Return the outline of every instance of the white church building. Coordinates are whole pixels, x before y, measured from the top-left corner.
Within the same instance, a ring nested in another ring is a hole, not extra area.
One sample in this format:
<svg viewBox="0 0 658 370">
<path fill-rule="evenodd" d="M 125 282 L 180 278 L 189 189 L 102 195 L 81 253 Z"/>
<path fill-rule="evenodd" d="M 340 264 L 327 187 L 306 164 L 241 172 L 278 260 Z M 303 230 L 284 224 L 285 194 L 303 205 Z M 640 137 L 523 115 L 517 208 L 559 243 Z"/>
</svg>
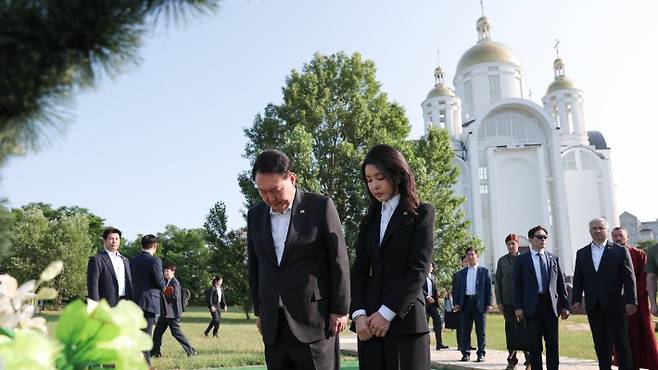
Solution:
<svg viewBox="0 0 658 370">
<path fill-rule="evenodd" d="M 426 127 L 446 128 L 451 136 L 455 153 L 455 164 L 460 170 L 460 177 L 454 191 L 466 199 L 464 209 L 467 219 L 471 221 L 471 231 L 483 241 L 486 250 L 480 257 L 480 263 L 494 271 L 498 258 L 507 253 L 504 239 L 510 232 L 521 236 L 521 246 L 528 247 L 527 230 L 539 224 L 545 226 L 549 233 L 548 250 L 558 255 L 565 275 L 572 276 L 576 251 L 589 242 L 588 223 L 594 217 L 604 217 L 614 226 L 617 219 L 609 150 L 601 132 L 587 130 L 583 109 L 584 94 L 565 73 L 565 64 L 559 56 L 553 63 L 555 79 L 548 84 L 541 106 L 525 97 L 524 72 L 517 56 L 509 47 L 491 38 L 491 21 L 484 16 L 477 20 L 477 42 L 464 53 L 458 63 L 453 79 L 454 89 L 445 84 L 444 72 L 440 65 L 435 71 L 435 85 L 421 104 Z"/>
</svg>

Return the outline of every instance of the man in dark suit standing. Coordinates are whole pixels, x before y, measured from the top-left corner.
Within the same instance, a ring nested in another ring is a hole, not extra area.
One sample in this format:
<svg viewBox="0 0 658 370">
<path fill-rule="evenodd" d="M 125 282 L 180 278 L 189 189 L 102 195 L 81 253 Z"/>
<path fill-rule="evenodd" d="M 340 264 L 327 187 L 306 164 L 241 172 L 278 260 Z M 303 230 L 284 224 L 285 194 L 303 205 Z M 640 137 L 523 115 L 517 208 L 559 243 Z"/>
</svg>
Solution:
<svg viewBox="0 0 658 370">
<path fill-rule="evenodd" d="M 514 264 L 513 274 L 515 317 L 520 320 L 527 319 L 528 325 L 537 329 L 535 338 L 526 338 L 530 342 L 530 360 L 532 370 L 542 370 L 541 341 L 543 336 L 546 348 L 547 370 L 557 370 L 559 366 L 558 327 L 558 315 L 567 320 L 569 315 L 567 294 L 564 278 L 557 257 L 545 250 L 548 234 L 546 228 L 539 225 L 528 230 L 528 238 L 531 244 L 531 249 L 528 253 L 518 256 Z"/>
<path fill-rule="evenodd" d="M 600 217 L 589 222 L 589 228 L 592 239 L 591 243 L 577 251 L 573 283 L 572 298 L 574 309 L 581 309 L 583 291 L 585 294 L 586 310 L 600 369 L 607 370 L 611 368 L 612 357 L 611 346 L 613 342 L 617 353 L 618 366 L 620 370 L 629 370 L 633 368 L 630 349 L 626 316 L 634 314 L 637 308 L 636 284 L 633 267 L 630 255 L 626 248 L 607 240 L 608 222 Z"/>
<path fill-rule="evenodd" d="M 118 252 L 121 239 L 121 231 L 113 227 L 106 228 L 102 234 L 103 240 L 104 250 L 96 255 L 89 258 L 87 269 L 87 283 L 88 297 L 93 300 L 98 301 L 102 299 L 106 299 L 109 305 L 113 307 L 117 305 L 118 301 L 122 299 L 132 299 L 133 289 L 130 264 L 129 260 Z"/>
<path fill-rule="evenodd" d="M 149 234 L 142 237 L 141 241 L 142 249 L 141 253 L 131 259 L 131 264 L 132 274 L 134 281 L 134 295 L 133 300 L 143 311 L 147 324 L 144 330 L 149 336 L 151 336 L 156 317 L 161 312 L 160 297 L 165 286 L 165 282 L 163 276 L 162 263 L 159 257 L 154 256 L 158 246 L 156 236 Z M 151 356 L 150 351 L 146 351 L 145 356 L 150 367 L 151 361 Z"/>
<path fill-rule="evenodd" d="M 436 350 L 445 349 L 449 347 L 442 343 L 442 320 L 438 310 L 439 300 L 436 277 L 432 274 L 434 266 L 433 262 L 430 266 L 430 270 L 426 278 L 425 284 L 423 284 L 423 292 L 426 302 L 426 316 L 429 324 L 429 319 L 432 318 L 433 330 L 435 334 L 436 344 Z"/>
<path fill-rule="evenodd" d="M 320 370 L 339 369 L 338 333 L 345 329 L 349 307 L 349 265 L 341 223 L 332 200 L 325 196 L 307 192 L 295 187 L 296 175 L 292 172 L 290 160 L 284 153 L 276 150 L 267 150 L 257 156 L 251 173 L 262 200 L 248 211 L 248 260 L 250 289 L 258 327 L 265 345 L 265 357 L 268 369 L 316 369 Z"/>
<path fill-rule="evenodd" d="M 222 310 L 227 311 L 228 307 L 226 303 L 224 292 L 222 288 L 223 279 L 221 276 L 217 276 L 212 280 L 211 287 L 206 290 L 206 300 L 208 307 L 212 319 L 204 333 L 206 337 L 211 330 L 213 337 L 217 337 L 221 319 L 221 314 Z"/>
<path fill-rule="evenodd" d="M 161 357 L 161 352 L 162 336 L 168 327 L 173 337 L 180 343 L 188 357 L 196 355 L 196 352 L 182 332 L 180 326 L 180 320 L 183 311 L 180 282 L 174 277 L 176 266 L 171 264 L 164 267 L 163 274 L 166 281 L 165 289 L 161 296 L 161 303 L 162 311 L 157 321 L 153 336 L 153 348 L 151 352 L 154 357 Z"/>
<path fill-rule="evenodd" d="M 461 348 L 462 356 L 461 361 L 470 361 L 472 323 L 475 322 L 477 342 L 477 362 L 484 362 L 486 353 L 485 349 L 486 343 L 485 333 L 486 331 L 486 320 L 485 313 L 490 311 L 492 303 L 491 281 L 488 269 L 478 265 L 478 258 L 477 253 L 473 247 L 469 247 L 466 251 L 466 255 L 468 262 L 468 267 L 463 269 L 460 273 L 459 285 L 458 289 L 457 300 L 455 304 L 455 311 L 461 312 Z"/>
</svg>

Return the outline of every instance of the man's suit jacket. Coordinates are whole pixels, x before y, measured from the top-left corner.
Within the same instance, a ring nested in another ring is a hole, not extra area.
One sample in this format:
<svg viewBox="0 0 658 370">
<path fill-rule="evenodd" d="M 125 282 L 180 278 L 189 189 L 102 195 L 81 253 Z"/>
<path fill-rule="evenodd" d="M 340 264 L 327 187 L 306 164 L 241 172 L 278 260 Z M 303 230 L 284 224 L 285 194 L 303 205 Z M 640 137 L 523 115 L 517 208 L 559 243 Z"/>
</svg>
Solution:
<svg viewBox="0 0 658 370">
<path fill-rule="evenodd" d="M 429 269 L 433 249 L 435 212 L 432 206 L 422 202 L 418 207 L 416 216 L 397 207 L 392 215 L 380 245 L 381 205 L 372 207 L 361 226 L 356 249 L 356 258 L 351 270 L 352 292 L 351 312 L 361 309 L 365 309 L 367 316 L 376 313 L 383 304 L 396 314 L 389 327 L 389 333 L 399 335 L 429 332 L 426 316 L 425 297 L 422 291 Z"/>
<path fill-rule="evenodd" d="M 172 296 L 166 297 L 161 294 L 162 313 L 161 313 L 164 317 L 173 319 L 180 318 L 183 312 L 181 287 L 179 281 L 174 276 L 169 282 L 165 283 L 165 287 L 173 287 L 174 292 Z"/>
<path fill-rule="evenodd" d="M 514 264 L 513 275 L 515 309 L 524 309 L 524 316 L 533 316 L 537 310 L 539 289 L 537 278 L 533 261 L 532 250 L 517 257 Z M 549 252 L 543 251 L 547 260 L 548 280 L 548 292 L 544 292 L 550 298 L 554 315 L 557 317 L 563 309 L 568 309 L 568 301 L 564 277 L 560 267 L 558 258 Z"/>
<path fill-rule="evenodd" d="M 297 189 L 292 206 L 290 224 L 281 262 L 278 264 L 272 237 L 270 213 L 270 208 L 262 201 L 248 211 L 248 264 L 250 289 L 255 315 L 260 317 L 264 344 L 272 344 L 276 341 L 279 313 L 279 304 L 281 300 L 284 313 L 291 331 L 300 342 L 309 343 L 328 338 L 330 334 L 328 323 L 330 313 L 344 315 L 348 313 L 349 303 L 349 263 L 341 223 L 333 201 L 327 197 Z"/>
<path fill-rule="evenodd" d="M 113 307 L 119 302 L 118 287 L 118 281 L 110 257 L 105 250 L 89 258 L 87 269 L 87 283 L 88 297 L 93 300 L 98 301 L 103 298 L 107 300 L 108 304 Z M 125 270 L 125 297 L 131 300 L 133 293 L 133 287 L 131 273 L 131 268 L 129 260 L 125 257 L 120 255 L 123 261 Z"/>
<path fill-rule="evenodd" d="M 598 271 L 595 270 L 592 258 L 591 248 L 589 244 L 577 251 L 574 276 L 573 280 L 572 303 L 581 303 L 584 291 L 587 311 L 591 311 L 600 305 L 602 309 L 610 311 L 623 311 L 626 304 L 633 304 L 637 305 L 636 284 L 633 267 L 630 254 L 625 247 L 608 241 L 601 259 Z"/>
<path fill-rule="evenodd" d="M 430 296 L 434 299 L 435 303 L 432 305 L 434 305 L 438 306 L 439 298 L 436 275 L 431 274 L 427 275 L 429 276 L 431 283 L 430 291 L 427 290 L 427 277 L 422 285 L 423 293 L 425 297 Z"/>
<path fill-rule="evenodd" d="M 130 264 L 131 264 L 134 286 L 134 293 L 133 300 L 137 305 L 141 307 L 143 311 L 155 314 L 161 314 L 161 293 L 165 286 L 162 264 L 160 259 L 143 250 L 140 254 L 132 258 Z"/>
<path fill-rule="evenodd" d="M 479 312 L 484 313 L 487 306 L 491 306 L 492 304 L 491 280 L 489 274 L 488 269 L 478 265 L 476 273 L 476 305 Z M 467 274 L 468 268 L 465 268 L 460 271 L 460 275 L 458 288 L 457 299 L 455 304 L 460 306 L 462 309 L 466 296 Z"/>
<path fill-rule="evenodd" d="M 223 288 L 222 291 L 221 298 L 220 298 L 216 288 L 214 285 L 206 290 L 206 301 L 208 308 L 214 307 L 219 310 L 226 308 L 225 294 L 225 290 Z"/>
</svg>

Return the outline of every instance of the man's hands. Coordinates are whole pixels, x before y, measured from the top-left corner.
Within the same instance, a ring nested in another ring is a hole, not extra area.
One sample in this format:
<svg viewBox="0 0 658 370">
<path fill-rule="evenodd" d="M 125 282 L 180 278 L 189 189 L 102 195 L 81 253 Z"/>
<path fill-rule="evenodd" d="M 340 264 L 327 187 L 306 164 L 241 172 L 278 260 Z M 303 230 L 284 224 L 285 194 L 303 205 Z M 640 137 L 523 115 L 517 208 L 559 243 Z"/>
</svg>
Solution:
<svg viewBox="0 0 658 370">
<path fill-rule="evenodd" d="M 216 308 L 213 306 L 211 306 L 210 309 L 210 311 L 214 313 L 215 311 L 216 313 Z"/>
<path fill-rule="evenodd" d="M 390 321 L 386 320 L 379 312 L 375 312 L 375 313 L 368 317 L 367 321 L 370 331 L 373 336 L 381 337 L 385 336 L 390 326 Z"/>
<path fill-rule="evenodd" d="M 433 304 L 435 303 L 435 299 L 434 301 L 433 297 L 429 296 L 425 298 L 427 299 L 426 300 L 428 304 Z"/>
<path fill-rule="evenodd" d="M 345 329 L 347 321 L 347 315 L 343 315 L 335 314 L 331 313 L 329 319 L 330 332 L 331 336 L 333 336 L 337 335 Z"/>
<path fill-rule="evenodd" d="M 637 306 L 633 304 L 626 304 L 625 307 L 626 315 L 629 316 L 630 316 L 636 313 L 637 309 Z"/>
<path fill-rule="evenodd" d="M 515 312 L 516 319 L 520 321 L 524 319 L 524 310 L 522 309 L 516 309 Z"/>
<path fill-rule="evenodd" d="M 485 312 L 489 313 L 492 312 L 493 308 L 492 306 L 486 306 L 485 308 Z"/>
<path fill-rule="evenodd" d="M 366 341 L 372 338 L 372 334 L 368 326 L 367 319 L 366 315 L 362 315 L 358 317 L 355 319 L 356 331 L 358 338 L 362 341 Z"/>
<path fill-rule="evenodd" d="M 455 304 L 453 307 L 453 312 L 460 312 L 460 305 Z"/>
<path fill-rule="evenodd" d="M 261 335 L 262 335 L 261 322 L 261 321 L 260 317 L 257 317 L 256 320 L 256 325 L 258 330 Z"/>
<path fill-rule="evenodd" d="M 564 321 L 565 320 L 570 316 L 570 311 L 567 309 L 563 309 L 561 312 L 561 317 Z"/>
</svg>

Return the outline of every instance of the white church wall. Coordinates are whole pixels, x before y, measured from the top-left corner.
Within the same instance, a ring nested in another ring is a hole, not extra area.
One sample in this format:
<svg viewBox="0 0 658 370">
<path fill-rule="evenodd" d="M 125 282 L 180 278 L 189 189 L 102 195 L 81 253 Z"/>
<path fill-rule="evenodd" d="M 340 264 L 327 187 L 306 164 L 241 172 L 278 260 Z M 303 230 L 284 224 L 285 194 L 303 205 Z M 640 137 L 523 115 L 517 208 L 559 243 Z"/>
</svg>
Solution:
<svg viewBox="0 0 658 370">
<path fill-rule="evenodd" d="M 504 242 L 505 236 L 510 233 L 521 235 L 526 235 L 528 229 L 539 224 L 549 227 L 547 203 L 548 191 L 546 180 L 546 171 L 543 147 L 537 146 L 518 148 L 489 148 L 487 159 L 490 170 L 491 230 L 491 240 L 487 241 L 492 254 L 492 263 L 507 252 Z"/>
<path fill-rule="evenodd" d="M 588 230 L 588 222 L 594 218 L 599 217 L 605 211 L 600 201 L 601 196 L 596 173 L 594 170 L 569 170 L 564 172 L 568 208 L 569 222 L 571 233 L 570 238 L 573 254 L 570 258 L 575 259 L 575 251 L 584 246 L 592 240 Z M 566 275 L 567 274 L 572 276 L 573 272 L 565 271 Z"/>
</svg>

